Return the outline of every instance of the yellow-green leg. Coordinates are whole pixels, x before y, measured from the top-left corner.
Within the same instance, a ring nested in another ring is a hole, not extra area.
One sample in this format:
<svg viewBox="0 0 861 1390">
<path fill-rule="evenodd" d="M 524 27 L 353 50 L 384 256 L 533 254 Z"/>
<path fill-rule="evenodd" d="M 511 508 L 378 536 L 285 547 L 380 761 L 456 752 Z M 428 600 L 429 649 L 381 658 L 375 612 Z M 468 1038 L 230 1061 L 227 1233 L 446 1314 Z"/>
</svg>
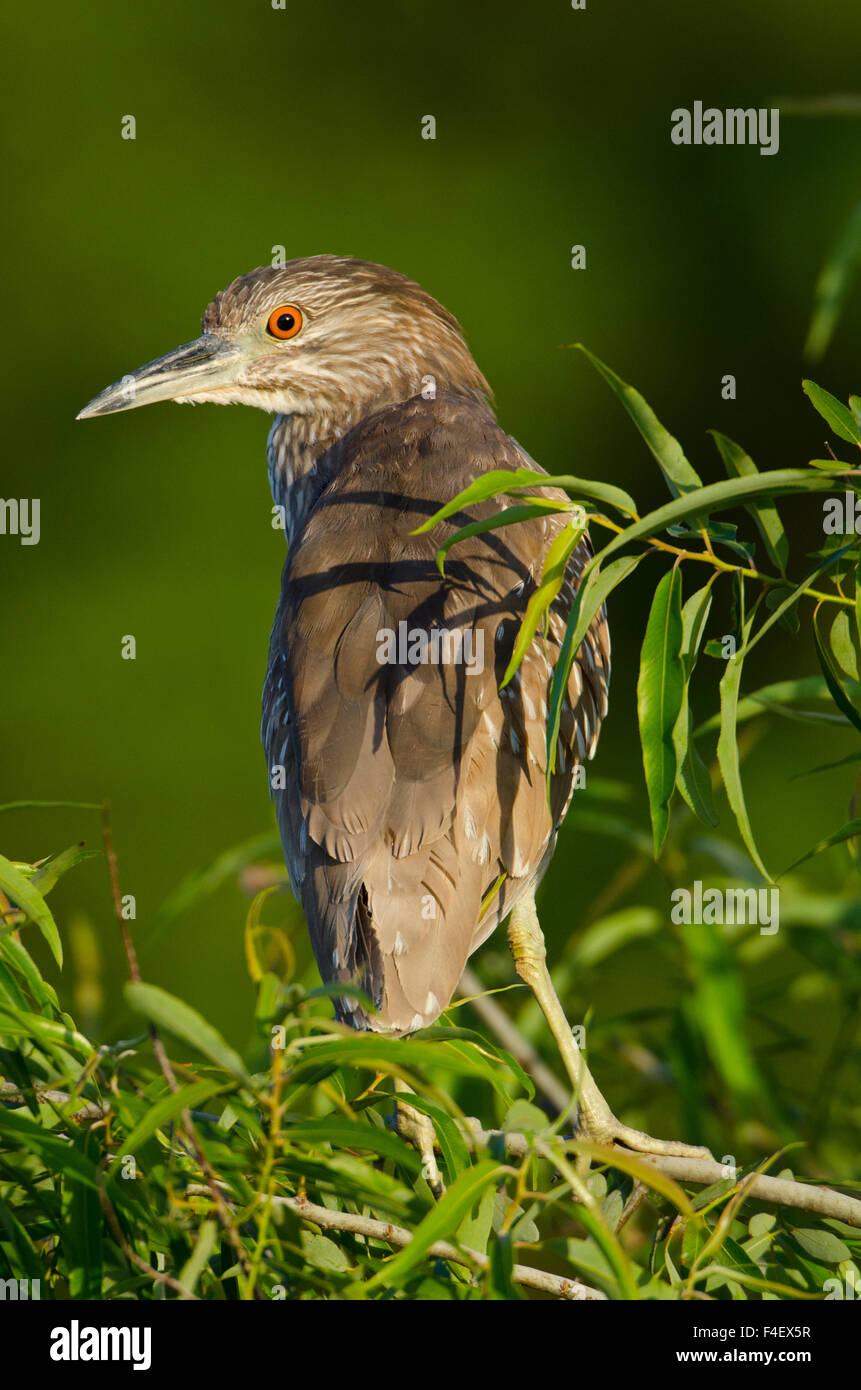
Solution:
<svg viewBox="0 0 861 1390">
<path fill-rule="evenodd" d="M 545 944 L 536 909 L 534 897 L 531 893 L 516 904 L 509 918 L 508 939 L 518 974 L 532 990 L 547 1021 L 571 1081 L 578 1108 L 577 1137 L 588 1141 L 607 1145 L 617 1142 L 635 1151 L 666 1156 L 712 1158 L 708 1149 L 679 1142 L 661 1140 L 623 1124 L 616 1118 L 592 1077 L 571 1030 L 547 969 Z"/>
<path fill-rule="evenodd" d="M 435 1135 L 433 1123 L 430 1117 L 420 1112 L 399 1098 L 396 1102 L 397 1131 L 415 1147 L 421 1157 L 423 1175 L 428 1182 L 434 1195 L 439 1198 L 445 1190 L 443 1179 L 437 1164 L 434 1151 Z M 395 1077 L 395 1092 L 402 1094 L 414 1094 L 407 1083 Z"/>
</svg>

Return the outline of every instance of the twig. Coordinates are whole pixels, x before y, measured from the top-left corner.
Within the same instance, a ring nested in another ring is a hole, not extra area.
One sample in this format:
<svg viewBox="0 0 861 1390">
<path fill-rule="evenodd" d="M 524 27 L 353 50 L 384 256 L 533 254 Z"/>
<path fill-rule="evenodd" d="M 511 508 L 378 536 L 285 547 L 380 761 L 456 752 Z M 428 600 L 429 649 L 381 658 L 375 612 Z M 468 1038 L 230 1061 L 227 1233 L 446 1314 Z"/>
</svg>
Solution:
<svg viewBox="0 0 861 1390">
<path fill-rule="evenodd" d="M 384 1242 L 395 1248 L 407 1247 L 413 1239 L 413 1232 L 395 1225 L 353 1213 L 331 1210 L 299 1197 L 272 1196 L 265 1199 L 274 1205 L 288 1208 L 305 1221 L 324 1229 L 341 1231 Z M 516 1263 L 511 1274 L 516 1283 L 572 1301 L 606 1301 L 606 1294 L 579 1281 Z M 483 1271 L 489 1267 L 489 1257 L 467 1247 L 456 1247 L 445 1241 L 437 1241 L 425 1252 L 430 1258 L 446 1260 L 469 1267 L 476 1266 Z M 190 1184 L 187 1190 L 190 1195 L 205 1195 L 207 1191 L 201 1184 Z"/>
<path fill-rule="evenodd" d="M 861 1200 L 835 1189 L 762 1175 L 753 1178 L 746 1190 L 746 1195 L 768 1203 L 815 1212 L 841 1221 L 854 1227 L 861 1228 Z M 725 1167 L 713 1160 L 635 1153 L 635 1157 L 677 1181 L 708 1186 L 727 1178 Z M 483 1148 L 504 1143 L 507 1154 L 513 1157 L 523 1157 L 530 1149 L 529 1139 L 524 1134 L 482 1129 L 478 1121 L 468 1119 L 461 1122 L 465 1137 L 476 1146 Z M 578 1141 L 563 1141 L 563 1148 L 576 1152 Z M 631 1156 L 632 1151 L 614 1144 L 615 1151 Z M 608 1148 L 608 1162 L 613 1162 L 609 1156 L 612 1150 Z"/>
<path fill-rule="evenodd" d="M 103 1120 L 111 1107 L 89 1100 L 68 1117 L 77 1122 L 88 1120 Z M 69 1093 L 53 1089 L 38 1090 L 34 1087 L 34 1093 L 38 1101 L 60 1106 L 68 1104 L 71 1098 Z M 0 1082 L 0 1102 L 26 1102 L 27 1097 L 14 1082 Z"/>
</svg>

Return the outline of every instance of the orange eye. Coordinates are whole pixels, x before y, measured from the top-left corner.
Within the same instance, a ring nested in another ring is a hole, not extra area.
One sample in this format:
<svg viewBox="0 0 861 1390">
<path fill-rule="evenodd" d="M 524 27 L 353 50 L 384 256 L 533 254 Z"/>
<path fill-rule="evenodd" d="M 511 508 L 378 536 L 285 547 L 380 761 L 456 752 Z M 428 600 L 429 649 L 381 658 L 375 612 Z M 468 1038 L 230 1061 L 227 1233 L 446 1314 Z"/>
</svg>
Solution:
<svg viewBox="0 0 861 1390">
<path fill-rule="evenodd" d="M 270 335 L 280 340 L 285 340 L 295 337 L 300 331 L 303 325 L 303 315 L 298 307 L 291 305 L 277 307 L 270 315 L 267 324 L 267 330 Z"/>
</svg>

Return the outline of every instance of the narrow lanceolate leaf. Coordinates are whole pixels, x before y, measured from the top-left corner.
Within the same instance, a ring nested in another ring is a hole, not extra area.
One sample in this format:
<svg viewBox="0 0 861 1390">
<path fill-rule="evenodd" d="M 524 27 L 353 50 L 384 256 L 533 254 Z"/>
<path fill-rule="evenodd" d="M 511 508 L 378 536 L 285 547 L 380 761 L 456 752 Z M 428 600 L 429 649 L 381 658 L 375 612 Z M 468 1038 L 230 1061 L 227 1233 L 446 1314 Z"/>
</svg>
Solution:
<svg viewBox="0 0 861 1390">
<path fill-rule="evenodd" d="M 572 504 L 562 504 L 538 499 L 528 504 L 511 506 L 482 520 L 463 526 L 453 533 L 439 548 L 436 555 L 436 563 L 441 575 L 445 576 L 445 558 L 449 550 L 464 539 L 525 521 L 569 510 Z"/>
<path fill-rule="evenodd" d="M 62 969 L 63 955 L 59 933 L 52 914 L 39 891 L 26 876 L 7 859 L 0 854 L 0 888 L 11 901 L 24 912 L 36 924 L 46 941 L 58 966 Z"/>
<path fill-rule="evenodd" d="M 829 693 L 840 711 L 857 730 L 861 731 L 861 714 L 850 698 L 841 680 L 839 669 L 822 642 L 817 625 L 816 617 L 814 614 L 813 633 L 817 655 Z"/>
<path fill-rule="evenodd" d="M 500 686 L 505 686 L 515 674 L 531 644 L 537 630 L 559 592 L 565 576 L 565 570 L 571 555 L 579 544 L 586 529 L 585 518 L 581 517 L 564 528 L 552 543 L 546 555 L 540 582 L 530 597 L 515 643 L 510 661 Z"/>
<path fill-rule="evenodd" d="M 802 383 L 804 391 L 819 414 L 825 419 L 829 426 L 839 437 L 852 444 L 861 445 L 861 429 L 852 411 L 829 392 L 809 379 L 804 379 Z"/>
<path fill-rule="evenodd" d="M 815 301 L 804 349 L 805 357 L 815 361 L 822 357 L 830 341 L 857 268 L 861 265 L 861 201 L 855 207 L 820 272 L 815 287 Z"/>
<path fill-rule="evenodd" d="M 668 831 L 670 802 L 676 779 L 676 752 L 673 735 L 683 700 L 685 677 L 681 654 L 683 631 L 681 608 L 681 574 L 675 567 L 660 580 L 654 595 L 642 648 L 637 691 L 639 725 L 645 775 L 652 820 L 654 857 L 658 856 Z"/>
<path fill-rule="evenodd" d="M 784 874 L 791 872 L 803 863 L 826 850 L 838 844 L 861 836 L 861 819 L 855 819 L 848 822 L 837 831 L 828 836 L 794 862 L 785 870 Z"/>
<path fill-rule="evenodd" d="M 416 1228 L 411 1241 L 393 1260 L 386 1262 L 382 1269 L 367 1282 L 366 1289 L 386 1284 L 397 1284 L 425 1255 L 428 1249 L 438 1241 L 449 1238 L 486 1188 L 497 1179 L 501 1167 L 494 1159 L 485 1159 L 462 1172 L 451 1185 L 440 1200 Z"/>
<path fill-rule="evenodd" d="M 159 1027 L 167 1030 L 188 1043 L 213 1062 L 247 1085 L 251 1080 L 238 1053 L 228 1045 L 217 1030 L 189 1005 L 156 986 L 140 982 L 132 982 L 125 985 L 125 997 L 130 1006 Z"/>
<path fill-rule="evenodd" d="M 718 820 L 714 808 L 709 774 L 696 746 L 693 736 L 693 718 L 689 700 L 690 681 L 696 662 L 712 601 L 711 589 L 714 581 L 710 580 L 705 586 L 693 594 L 685 603 L 682 610 L 682 623 L 683 631 L 681 656 L 684 672 L 684 687 L 681 706 L 673 734 L 676 757 L 676 785 L 691 810 L 706 824 L 716 827 Z"/>
<path fill-rule="evenodd" d="M 758 503 L 747 508 L 758 527 L 770 559 L 781 574 L 785 573 L 789 552 L 788 541 L 776 507 Z M 759 471 L 750 456 L 735 442 L 718 431 L 712 429 L 712 434 L 729 477 L 755 477 Z"/>
<path fill-rule="evenodd" d="M 630 415 L 660 467 L 671 494 L 676 498 L 702 486 L 701 480 L 685 456 L 680 444 L 663 426 L 645 400 L 636 389 L 626 383 L 581 343 L 572 345 L 582 351 L 596 369 L 609 384 Z"/>
<path fill-rule="evenodd" d="M 593 619 L 611 592 L 629 576 L 644 557 L 640 554 L 627 556 L 613 562 L 604 569 L 599 569 L 595 559 L 589 562 L 581 574 L 579 587 L 567 621 L 566 632 L 552 678 L 547 726 L 547 755 L 548 779 L 556 767 L 556 754 L 562 705 L 566 695 L 569 676 L 580 645 Z"/>
<path fill-rule="evenodd" d="M 738 704 L 745 646 L 737 654 L 728 660 L 725 672 L 720 683 L 721 711 L 721 723 L 717 751 L 718 761 L 728 799 L 744 843 L 755 865 L 769 882 L 774 882 L 761 858 L 755 842 L 746 806 L 741 779 L 739 754 L 736 733 Z M 746 623 L 744 633 L 745 645 L 749 638 L 755 614 L 751 614 Z"/>
<path fill-rule="evenodd" d="M 495 496 L 513 494 L 521 497 L 521 489 L 537 487 L 557 487 L 575 497 L 609 505 L 627 514 L 636 515 L 636 506 L 629 494 L 619 487 L 599 481 L 578 478 L 569 475 L 555 476 L 525 468 L 516 470 L 494 469 L 482 474 L 416 529 L 413 535 L 427 532 L 440 522 L 455 514 L 466 506 L 485 501 Z M 556 504 L 547 499 L 551 506 Z"/>
<path fill-rule="evenodd" d="M 843 547 L 840 551 L 836 551 L 796 586 L 788 588 L 787 596 L 776 605 L 770 615 L 761 625 L 755 635 L 749 636 L 745 642 L 743 655 L 747 654 L 762 638 L 769 629 L 790 609 L 796 604 L 801 595 L 819 579 L 824 572 L 834 564 L 844 554 L 848 547 Z"/>
<path fill-rule="evenodd" d="M 859 678 L 858 659 L 852 636 L 848 614 L 844 608 L 837 615 L 832 625 L 829 636 L 831 649 L 838 664 L 842 670 L 857 682 Z"/>
</svg>

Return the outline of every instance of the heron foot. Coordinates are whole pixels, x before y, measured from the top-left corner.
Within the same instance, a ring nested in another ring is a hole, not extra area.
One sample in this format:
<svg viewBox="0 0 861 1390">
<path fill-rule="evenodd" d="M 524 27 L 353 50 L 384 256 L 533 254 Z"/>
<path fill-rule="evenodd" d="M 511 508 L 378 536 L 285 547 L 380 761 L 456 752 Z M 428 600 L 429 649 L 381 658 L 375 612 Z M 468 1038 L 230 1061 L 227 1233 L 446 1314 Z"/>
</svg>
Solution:
<svg viewBox="0 0 861 1390">
<path fill-rule="evenodd" d="M 422 1175 L 428 1183 L 435 1198 L 439 1199 L 445 1193 L 445 1186 L 437 1163 L 434 1149 L 435 1141 L 435 1130 L 430 1117 L 418 1111 L 399 1096 L 396 1103 L 396 1124 L 398 1133 L 417 1150 L 422 1162 Z"/>
<path fill-rule="evenodd" d="M 677 1141 L 660 1139 L 622 1123 L 609 1111 L 609 1122 L 592 1128 L 589 1124 L 578 1126 L 576 1137 L 596 1144 L 609 1145 L 618 1144 L 637 1153 L 665 1156 L 713 1160 L 713 1156 L 708 1148 Z"/>
</svg>

